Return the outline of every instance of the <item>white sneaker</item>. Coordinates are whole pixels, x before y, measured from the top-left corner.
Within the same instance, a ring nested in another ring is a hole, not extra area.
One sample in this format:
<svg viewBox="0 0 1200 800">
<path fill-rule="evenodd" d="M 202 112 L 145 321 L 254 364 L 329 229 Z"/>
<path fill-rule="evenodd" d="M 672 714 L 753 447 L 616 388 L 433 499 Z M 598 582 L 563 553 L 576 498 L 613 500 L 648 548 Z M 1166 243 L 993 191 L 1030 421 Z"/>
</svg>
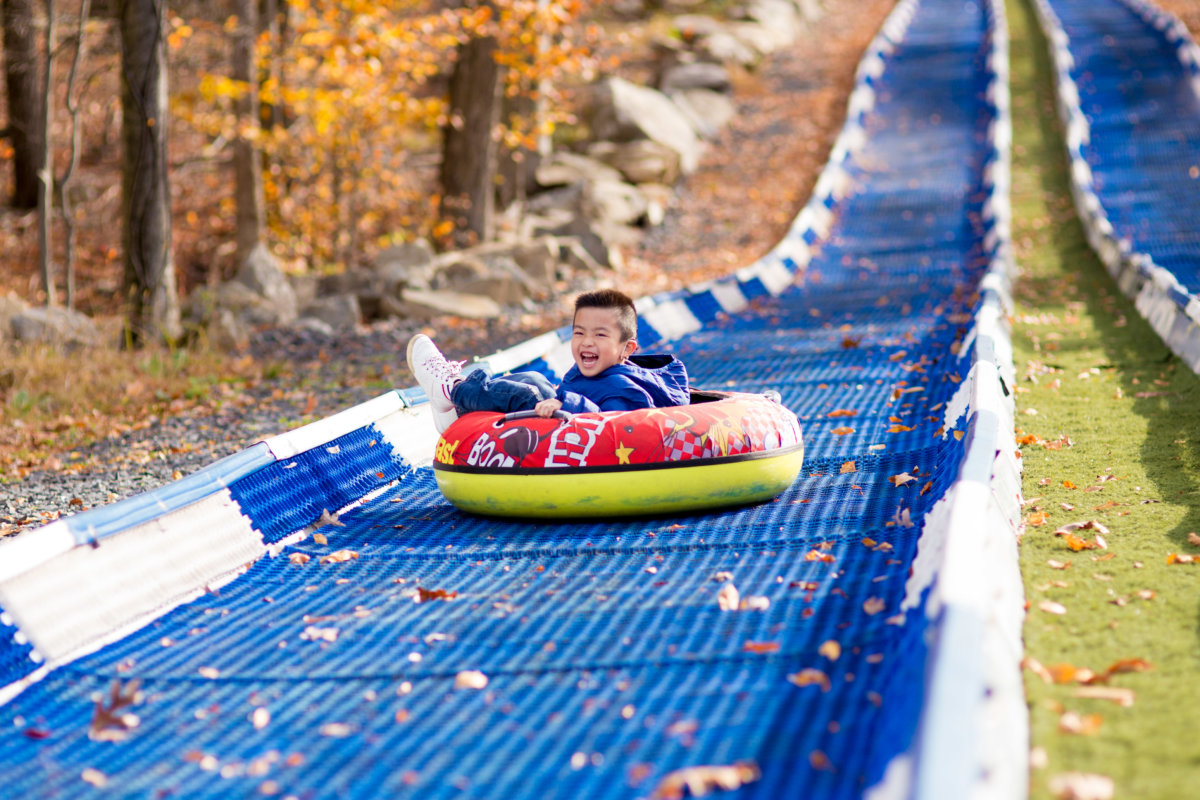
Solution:
<svg viewBox="0 0 1200 800">
<path fill-rule="evenodd" d="M 462 362 L 448 361 L 428 336 L 417 334 L 411 338 L 407 346 L 407 362 L 412 373 L 430 401 L 435 425 L 440 434 L 459 417 L 450 396 L 452 389 L 461 379 Z"/>
</svg>

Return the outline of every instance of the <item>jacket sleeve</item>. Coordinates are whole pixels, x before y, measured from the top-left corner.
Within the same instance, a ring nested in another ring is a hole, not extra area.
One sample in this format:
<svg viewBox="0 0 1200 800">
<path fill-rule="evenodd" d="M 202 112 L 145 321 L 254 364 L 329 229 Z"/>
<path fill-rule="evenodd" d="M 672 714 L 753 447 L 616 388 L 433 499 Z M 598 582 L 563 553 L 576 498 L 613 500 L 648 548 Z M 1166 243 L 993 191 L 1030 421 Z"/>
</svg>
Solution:
<svg viewBox="0 0 1200 800">
<path fill-rule="evenodd" d="M 560 387 L 555 395 L 562 403 L 562 410 L 572 414 L 579 413 L 584 413 L 597 412 L 602 409 L 595 403 L 582 395 L 575 392 L 567 391 Z"/>
</svg>

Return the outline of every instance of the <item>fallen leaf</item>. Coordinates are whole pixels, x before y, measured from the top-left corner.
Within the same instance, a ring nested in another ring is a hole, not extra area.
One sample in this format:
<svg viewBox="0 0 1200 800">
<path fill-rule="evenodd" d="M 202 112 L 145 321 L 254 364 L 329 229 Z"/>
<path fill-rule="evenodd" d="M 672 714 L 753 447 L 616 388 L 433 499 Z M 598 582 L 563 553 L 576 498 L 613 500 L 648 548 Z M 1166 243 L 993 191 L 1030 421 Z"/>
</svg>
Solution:
<svg viewBox="0 0 1200 800">
<path fill-rule="evenodd" d="M 1045 683 L 1049 684 L 1055 682 L 1052 672 L 1040 663 L 1037 659 L 1027 656 L 1022 661 L 1022 666 L 1040 677 Z"/>
<path fill-rule="evenodd" d="M 1196 546 L 1200 546 L 1200 536 L 1195 532 L 1189 532 L 1188 537 L 1188 541 L 1190 545 Z"/>
<path fill-rule="evenodd" d="M 1043 511 L 1033 511 L 1028 514 L 1025 521 L 1027 525 L 1034 526 L 1040 526 L 1045 524 L 1047 520 L 1047 514 Z"/>
<path fill-rule="evenodd" d="M 819 771 L 833 771 L 832 765 L 826 754 L 820 750 L 814 750 L 809 755 L 810 764 L 815 769 Z"/>
<path fill-rule="evenodd" d="M 436 599 L 446 601 L 452 600 L 458 596 L 458 592 L 439 589 L 430 590 L 423 587 L 417 587 L 417 592 L 414 596 L 414 601 L 420 603 L 431 601 Z"/>
<path fill-rule="evenodd" d="M 1090 542 L 1072 533 L 1068 533 L 1063 537 L 1066 544 L 1069 549 L 1075 552 L 1079 552 L 1086 549 L 1100 549 L 1100 545 L 1094 542 Z"/>
<path fill-rule="evenodd" d="M 215 668 L 205 666 L 198 668 L 199 675 L 209 679 L 215 679 L 219 677 L 219 670 Z"/>
<path fill-rule="evenodd" d="M 770 599 L 765 596 L 746 596 L 741 599 L 738 605 L 738 610 L 767 610 L 770 605 Z"/>
<path fill-rule="evenodd" d="M 806 553 L 804 557 L 806 561 L 819 561 L 828 563 L 832 563 L 836 560 L 834 556 L 828 553 L 814 549 Z"/>
<path fill-rule="evenodd" d="M 1122 687 L 1100 686 L 1087 686 L 1078 687 L 1075 691 L 1075 696 L 1082 698 L 1107 700 L 1118 704 L 1123 707 L 1129 707 L 1133 705 L 1135 698 L 1134 690 Z"/>
<path fill-rule="evenodd" d="M 1139 658 L 1120 659 L 1110 665 L 1105 673 L 1105 677 L 1115 674 L 1119 674 L 1150 671 L 1155 669 L 1151 663 Z"/>
<path fill-rule="evenodd" d="M 818 653 L 831 661 L 836 661 L 841 655 L 841 644 L 835 640 L 826 640 L 818 649 Z"/>
<path fill-rule="evenodd" d="M 733 611 L 738 609 L 740 601 L 740 594 L 733 583 L 725 583 L 717 593 L 717 599 L 718 607 L 723 611 Z"/>
<path fill-rule="evenodd" d="M 743 651 L 755 654 L 769 654 L 779 652 L 780 646 L 778 642 L 762 642 L 748 641 L 743 644 Z"/>
<path fill-rule="evenodd" d="M 323 565 L 327 564 L 344 563 L 358 558 L 359 554 L 355 551 L 347 549 L 342 549 L 331 553 L 320 558 L 319 563 Z"/>
<path fill-rule="evenodd" d="M 307 641 L 323 641 L 332 643 L 336 641 L 340 632 L 338 628 L 332 627 L 320 627 L 309 625 L 300 635 L 301 639 Z"/>
<path fill-rule="evenodd" d="M 289 557 L 289 561 L 291 564 L 302 565 L 306 564 L 310 559 L 309 555 L 302 553 L 292 553 Z"/>
<path fill-rule="evenodd" d="M 1194 556 L 1186 554 L 1167 553 L 1166 562 L 1168 564 L 1188 564 L 1193 563 L 1197 560 Z"/>
<path fill-rule="evenodd" d="M 1058 800 L 1113 800 L 1115 789 L 1113 780 L 1107 776 L 1097 774 L 1074 772 L 1069 772 L 1056 775 L 1050 778 L 1048 786 L 1052 795 Z"/>
<path fill-rule="evenodd" d="M 134 729 L 140 725 L 140 718 L 128 709 L 143 702 L 143 695 L 140 688 L 140 681 L 135 679 L 123 684 L 119 679 L 111 682 L 107 701 L 103 699 L 95 701 L 92 719 L 89 725 L 88 736 L 94 741 L 117 742 L 124 741 Z"/>
<path fill-rule="evenodd" d="M 257 730 L 261 730 L 269 724 L 271 717 L 269 710 L 264 707 L 259 707 L 254 709 L 250 716 L 250 720 L 253 726 Z"/>
<path fill-rule="evenodd" d="M 322 513 L 318 519 L 313 523 L 314 527 L 319 529 L 326 526 L 345 527 L 345 524 L 340 521 L 337 515 L 328 511 L 328 509 L 323 509 Z"/>
<path fill-rule="evenodd" d="M 104 773 L 92 767 L 88 767 L 83 769 L 80 776 L 83 781 L 97 788 L 103 788 L 107 785 L 108 779 Z"/>
<path fill-rule="evenodd" d="M 1064 570 L 1070 567 L 1071 563 L 1070 561 L 1063 562 L 1053 559 L 1048 559 L 1047 564 L 1052 568 L 1058 570 Z"/>
<path fill-rule="evenodd" d="M 856 472 L 856 464 L 854 460 L 850 460 L 843 463 L 840 468 L 840 474 L 852 473 Z"/>
<path fill-rule="evenodd" d="M 1059 718 L 1058 728 L 1060 732 L 1081 735 L 1093 735 L 1098 732 L 1103 722 L 1103 718 L 1099 713 L 1081 714 L 1075 711 L 1066 711 Z"/>
<path fill-rule="evenodd" d="M 323 534 L 318 532 L 313 534 L 313 542 L 320 545 L 324 545 L 328 544 L 328 538 Z"/>
<path fill-rule="evenodd" d="M 488 677 L 483 672 L 476 670 L 464 670 L 456 674 L 455 681 L 455 689 L 466 689 L 481 690 L 487 686 L 489 681 Z"/>
<path fill-rule="evenodd" d="M 827 413 L 827 417 L 832 418 L 849 417 L 853 417 L 857 415 L 857 411 L 850 409 L 836 409 Z"/>
<path fill-rule="evenodd" d="M 354 732 L 352 726 L 346 723 L 336 722 L 323 724 L 319 729 L 320 735 L 332 738 L 344 738 L 351 735 Z"/>
<path fill-rule="evenodd" d="M 896 475 L 889 476 L 888 480 L 894 485 L 898 487 L 917 480 L 917 478 L 906 472 L 903 472 Z"/>
<path fill-rule="evenodd" d="M 869 615 L 873 615 L 883 611 L 886 606 L 885 602 L 882 598 L 872 597 L 865 600 L 862 607 L 865 613 Z"/>
<path fill-rule="evenodd" d="M 1076 484 L 1069 480 L 1063 480 L 1062 483 L 1063 487 L 1069 489 L 1073 489 L 1077 488 Z"/>
<path fill-rule="evenodd" d="M 1065 615 L 1067 611 L 1066 607 L 1056 601 L 1044 600 L 1038 604 L 1038 608 L 1044 612 L 1059 615 Z"/>
<path fill-rule="evenodd" d="M 831 682 L 827 674 L 822 671 L 812 668 L 806 668 L 795 673 L 789 674 L 787 678 L 789 682 L 799 687 L 805 687 L 815 685 L 820 687 L 824 693 L 831 690 Z"/>
<path fill-rule="evenodd" d="M 854 433 L 855 429 L 848 427 L 843 426 L 832 429 L 831 433 L 835 435 L 846 435 Z"/>
<path fill-rule="evenodd" d="M 742 761 L 731 765 L 711 766 L 694 766 L 672 771 L 663 776 L 650 796 L 651 800 L 681 800 L 686 796 L 701 797 L 716 789 L 732 791 L 760 779 L 762 773 L 753 761 Z"/>
</svg>

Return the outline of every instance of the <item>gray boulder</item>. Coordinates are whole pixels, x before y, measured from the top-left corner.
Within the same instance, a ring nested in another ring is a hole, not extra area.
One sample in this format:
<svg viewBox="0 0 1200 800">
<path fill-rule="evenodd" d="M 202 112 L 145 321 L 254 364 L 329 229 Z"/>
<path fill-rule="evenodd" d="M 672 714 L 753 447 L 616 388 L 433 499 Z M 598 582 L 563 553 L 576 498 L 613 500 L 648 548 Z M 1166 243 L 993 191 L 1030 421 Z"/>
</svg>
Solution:
<svg viewBox="0 0 1200 800">
<path fill-rule="evenodd" d="M 488 274 L 488 265 L 472 251 L 452 251 L 441 256 L 435 265 L 428 288 L 435 290 L 452 290 L 462 285 L 484 277 Z"/>
<path fill-rule="evenodd" d="M 589 148 L 589 153 L 616 169 L 625 180 L 635 184 L 674 184 L 681 175 L 679 153 L 671 148 L 649 139 L 636 140 L 638 141 L 616 143 L 612 142 L 597 142 Z"/>
<path fill-rule="evenodd" d="M 646 199 L 636 186 L 619 180 L 615 181 L 595 181 L 589 184 L 584 207 L 585 212 L 590 218 L 613 224 L 622 225 L 637 224 L 646 214 Z"/>
<path fill-rule="evenodd" d="M 553 187 L 566 186 L 598 180 L 619 180 L 620 176 L 612 167 L 597 159 L 588 156 L 567 152 L 556 152 L 540 164 L 536 172 L 536 181 L 540 187 Z"/>
<path fill-rule="evenodd" d="M 217 309 L 204 326 L 204 333 L 210 345 L 215 348 L 227 352 L 238 352 L 249 346 L 250 338 L 250 333 L 246 325 L 230 309 Z"/>
<path fill-rule="evenodd" d="M 699 61 L 695 62 L 675 64 L 665 70 L 660 79 L 659 89 L 670 96 L 673 91 L 697 89 L 705 89 L 717 92 L 728 93 L 732 91 L 732 84 L 729 72 L 723 65 L 710 62 Z"/>
<path fill-rule="evenodd" d="M 288 324 L 297 317 L 297 307 L 296 296 L 288 279 L 278 262 L 265 245 L 259 242 L 250 253 L 236 275 L 234 281 L 248 287 L 265 301 L 260 309 L 268 324 Z"/>
<path fill-rule="evenodd" d="M 679 153 L 682 171 L 686 174 L 696 170 L 702 150 L 701 143 L 687 118 L 667 96 L 654 89 L 638 86 L 622 79 L 613 77 L 600 84 L 592 110 L 591 127 L 594 137 L 618 142 L 651 139 L 669 147 Z"/>
<path fill-rule="evenodd" d="M 189 316 L 205 326 L 221 309 L 227 309 L 233 312 L 243 324 L 253 327 L 270 326 L 289 323 L 297 317 L 294 307 L 289 315 L 281 314 L 279 308 L 249 286 L 237 279 L 220 284 L 212 295 L 206 290 L 195 292 L 189 303 Z"/>
<path fill-rule="evenodd" d="M 802 21 L 796 5 L 788 0 L 750 0 L 742 8 L 744 18 L 755 22 L 776 35 L 780 47 L 793 42 L 802 28 Z"/>
<path fill-rule="evenodd" d="M 794 33 L 790 31 L 782 31 L 773 29 L 754 21 L 733 22 L 727 30 L 746 46 L 752 49 L 761 56 L 765 56 L 789 45 L 794 39 Z"/>
<path fill-rule="evenodd" d="M 697 134 L 706 139 L 714 139 L 724 126 L 728 124 L 737 111 L 732 100 L 727 94 L 703 88 L 693 88 L 675 91 L 670 95 L 683 114 L 688 118 Z"/>
<path fill-rule="evenodd" d="M 350 291 L 321 297 L 303 309 L 303 318 L 320 320 L 336 333 L 349 333 L 354 331 L 362 320 L 362 313 L 358 296 Z"/>
<path fill-rule="evenodd" d="M 672 26 L 684 42 L 695 42 L 698 38 L 722 31 L 723 23 L 715 17 L 698 14 L 684 14 L 675 17 L 672 21 Z"/>
<path fill-rule="evenodd" d="M 609 238 L 610 230 L 597 221 L 590 220 L 584 216 L 580 215 L 573 217 L 568 221 L 551 229 L 534 229 L 537 234 L 551 234 L 557 237 L 572 239 L 598 266 L 616 269 L 623 267 L 623 259 L 619 250 Z"/>
<path fill-rule="evenodd" d="M 100 335 L 99 329 L 91 319 L 79 312 L 60 307 L 29 307 L 12 315 L 8 324 L 13 337 L 17 341 L 76 346 L 93 346 L 99 343 Z"/>
<path fill-rule="evenodd" d="M 0 342 L 12 337 L 11 321 L 13 317 L 29 308 L 29 304 L 11 292 L 4 296 L 0 296 Z"/>
<path fill-rule="evenodd" d="M 389 292 L 397 291 L 406 284 L 421 284 L 427 282 L 427 274 L 435 259 L 435 255 L 431 244 L 426 239 L 417 239 L 384 248 L 372 259 L 372 269 L 382 282 L 385 290 Z"/>
<path fill-rule="evenodd" d="M 674 191 L 668 186 L 660 184 L 643 184 L 638 187 L 646 201 L 646 209 L 644 224 L 651 227 L 661 225 L 665 220 L 666 213 L 674 201 Z"/>
<path fill-rule="evenodd" d="M 559 243 L 554 236 L 542 236 L 527 242 L 519 243 L 512 248 L 511 257 L 518 267 L 539 286 L 549 289 L 557 278 L 559 258 Z"/>
<path fill-rule="evenodd" d="M 723 64 L 736 64 L 743 67 L 750 68 L 757 64 L 762 58 L 761 52 L 727 30 L 721 29 L 703 36 L 696 42 L 696 53 L 701 56 Z"/>
<path fill-rule="evenodd" d="M 398 301 L 389 304 L 393 313 L 400 317 L 425 319 L 443 315 L 452 315 L 475 319 L 499 318 L 503 313 L 500 305 L 492 298 L 482 295 L 448 291 L 435 291 L 406 288 Z"/>
</svg>

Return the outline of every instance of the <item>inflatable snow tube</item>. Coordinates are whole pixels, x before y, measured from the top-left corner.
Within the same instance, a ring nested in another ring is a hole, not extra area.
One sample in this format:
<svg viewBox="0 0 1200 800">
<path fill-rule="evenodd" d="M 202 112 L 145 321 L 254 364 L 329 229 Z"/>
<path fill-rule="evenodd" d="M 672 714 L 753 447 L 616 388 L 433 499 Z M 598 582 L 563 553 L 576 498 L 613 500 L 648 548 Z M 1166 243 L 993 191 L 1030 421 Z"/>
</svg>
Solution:
<svg viewBox="0 0 1200 800">
<path fill-rule="evenodd" d="M 773 498 L 793 483 L 804 463 L 801 427 L 796 415 L 779 403 L 777 395 L 693 391 L 691 405 L 539 418 L 530 411 L 507 415 L 479 411 L 461 416 L 442 435 L 436 447 L 433 467 L 438 487 L 449 502 L 463 511 L 492 516 L 558 518 L 652 515 L 746 504 Z"/>
</svg>

